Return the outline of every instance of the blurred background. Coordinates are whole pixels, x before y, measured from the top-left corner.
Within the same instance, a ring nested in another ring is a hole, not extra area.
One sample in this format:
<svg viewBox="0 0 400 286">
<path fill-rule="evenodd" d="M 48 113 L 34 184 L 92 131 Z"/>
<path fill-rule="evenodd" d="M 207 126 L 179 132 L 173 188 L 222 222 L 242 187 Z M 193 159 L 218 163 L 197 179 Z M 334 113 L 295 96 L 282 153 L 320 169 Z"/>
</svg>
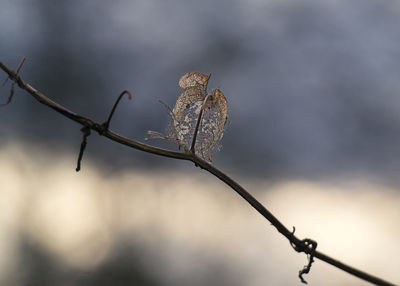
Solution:
<svg viewBox="0 0 400 286">
<path fill-rule="evenodd" d="M 215 155 L 213 163 L 243 185 L 289 227 L 296 226 L 298 237 L 310 237 L 318 241 L 320 251 L 396 283 L 400 283 L 398 268 L 400 224 L 400 2 L 372 0 L 341 1 L 337 0 L 160 1 L 104 1 L 1 0 L 0 5 L 0 61 L 15 69 L 23 55 L 27 59 L 20 73 L 23 79 L 52 99 L 78 113 L 99 122 L 105 121 L 116 98 L 123 89 L 130 89 L 133 101 L 123 99 L 109 128 L 127 137 L 143 141 L 148 130 L 164 131 L 170 119 L 159 99 L 173 106 L 181 91 L 177 83 L 181 75 L 189 71 L 212 73 L 209 88 L 221 88 L 229 102 L 230 122 L 222 140 L 223 150 Z M 130 149 L 93 134 L 89 138 L 80 173 L 74 172 L 81 139 L 80 126 L 38 103 L 25 92 L 17 89 L 12 103 L 0 110 L 0 285 L 300 285 L 297 275 L 307 258 L 294 252 L 287 241 L 231 190 L 215 178 L 187 163 L 159 157 Z M 317 260 L 306 279 L 313 285 L 369 285 Z M 0 102 L 7 102 L 9 84 L 0 88 Z M 175 150 L 176 146 L 162 141 L 150 141 L 154 145 Z M 6 80 L 5 73 L 0 72 L 0 81 Z"/>
</svg>

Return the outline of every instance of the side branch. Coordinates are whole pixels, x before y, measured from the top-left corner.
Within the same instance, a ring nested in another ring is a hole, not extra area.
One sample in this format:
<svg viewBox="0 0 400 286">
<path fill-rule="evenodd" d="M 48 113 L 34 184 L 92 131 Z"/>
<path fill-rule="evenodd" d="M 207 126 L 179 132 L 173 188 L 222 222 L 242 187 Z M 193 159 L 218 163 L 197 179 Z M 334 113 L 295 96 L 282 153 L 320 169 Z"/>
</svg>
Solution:
<svg viewBox="0 0 400 286">
<path fill-rule="evenodd" d="M 177 152 L 155 147 L 138 142 L 122 136 L 108 130 L 108 125 L 97 123 L 88 118 L 79 115 L 69 110 L 63 106 L 53 101 L 21 79 L 17 72 L 11 70 L 0 61 L 0 68 L 7 73 L 9 78 L 21 88 L 31 94 L 38 101 L 83 126 L 88 134 L 90 129 L 95 131 L 111 140 L 130 147 L 146 152 L 171 158 L 190 161 L 201 168 L 207 171 L 228 185 L 274 226 L 279 232 L 287 238 L 294 249 L 298 252 L 303 252 L 310 256 L 310 263 L 300 273 L 300 275 L 308 272 L 312 262 L 312 257 L 317 258 L 361 279 L 377 285 L 395 285 L 391 283 L 345 264 L 316 250 L 316 242 L 309 239 L 305 239 L 301 240 L 294 235 L 294 231 L 290 231 L 269 211 L 256 199 L 241 186 L 227 175 L 209 163 L 195 155 L 194 152 Z M 126 90 L 121 94 L 119 99 L 126 93 L 130 95 Z M 110 120 L 115 109 L 115 105 L 112 112 L 109 117 Z M 109 120 L 105 122 L 109 123 Z"/>
<path fill-rule="evenodd" d="M 109 125 L 115 111 L 115 110 L 123 96 L 126 94 L 128 95 L 128 99 L 131 100 L 132 96 L 130 92 L 128 90 L 124 90 L 119 96 L 116 101 L 111 111 L 107 120 L 103 125 L 105 129 L 108 129 L 109 127 Z"/>
</svg>

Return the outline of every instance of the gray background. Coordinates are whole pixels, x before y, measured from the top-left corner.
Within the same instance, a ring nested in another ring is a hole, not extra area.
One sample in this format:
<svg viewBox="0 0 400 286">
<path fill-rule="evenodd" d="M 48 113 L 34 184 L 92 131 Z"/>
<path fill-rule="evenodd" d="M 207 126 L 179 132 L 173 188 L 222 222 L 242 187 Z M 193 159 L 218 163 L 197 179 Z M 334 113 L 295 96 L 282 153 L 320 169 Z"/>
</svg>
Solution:
<svg viewBox="0 0 400 286">
<path fill-rule="evenodd" d="M 148 130 L 164 131 L 169 119 L 159 99 L 173 106 L 181 91 L 177 85 L 179 77 L 190 70 L 213 74 L 208 87 L 222 89 L 229 102 L 230 121 L 222 142 L 223 150 L 214 156 L 214 164 L 242 182 L 280 217 L 289 226 L 294 225 L 308 237 L 319 238 L 313 231 L 324 233 L 328 238 L 322 249 L 375 274 L 391 273 L 392 277 L 397 276 L 398 242 L 398 192 L 400 163 L 400 2 L 387 0 L 323 1 L 314 0 L 184 1 L 171 0 L 109 1 L 0 0 L 0 61 L 15 69 L 23 55 L 28 57 L 20 74 L 23 79 L 52 99 L 72 110 L 101 123 L 105 120 L 116 98 L 122 90 L 129 89 L 133 95 L 133 101 L 123 100 L 111 124 L 111 130 L 142 142 Z M 80 126 L 38 103 L 18 88 L 12 103 L 0 109 L 0 190 L 0 211 L 7 207 L 16 214 L 16 222 L 7 224 L 7 215 L 0 214 L 0 241 L 14 245 L 15 253 L 3 258 L 16 263 L 0 280 L 8 285 L 178 285 L 268 285 L 300 285 L 295 273 L 304 265 L 305 257 L 294 254 L 287 242 L 270 228 L 246 205 L 235 196 L 221 195 L 216 189 L 226 189 L 212 178 L 189 167 L 187 162 L 175 161 L 126 148 L 93 134 L 89 137 L 81 174 L 74 173 L 81 137 Z M 80 249 L 60 254 L 52 246 L 66 249 L 62 231 L 75 230 L 86 217 L 99 219 L 100 223 L 85 224 L 80 231 L 95 229 L 95 236 L 75 235 L 83 250 L 101 242 L 103 227 L 109 251 L 96 266 L 85 272 L 65 263 L 65 257 Z M 319 262 L 310 278 L 335 284 L 349 279 L 348 275 Z M 345 184 L 358 179 L 377 184 L 367 190 L 362 184 L 353 188 Z M 6 102 L 9 89 L 9 85 L 0 88 L 0 102 Z M 150 141 L 155 145 L 176 150 L 176 146 L 163 141 Z M 323 183 L 317 186 L 289 183 L 297 180 Z M 142 232 L 131 225 L 142 221 L 147 228 Z M 136 213 L 130 210 L 131 205 L 144 198 Z M 23 203 L 14 208 L 14 196 L 21 195 Z M 361 285 L 355 279 L 340 285 Z M 70 215 L 74 218 L 74 224 L 64 226 Z M 177 175 L 168 173 L 174 170 L 186 170 Z M 189 173 L 194 182 L 182 180 Z M 226 246 L 232 247 L 226 253 L 219 250 Z M 281 245 L 271 243 L 275 235 Z M 392 260 L 384 260 L 389 252 Z M 6 78 L 0 71 L 0 81 Z"/>
<path fill-rule="evenodd" d="M 143 140 L 148 129 L 163 131 L 169 118 L 157 100 L 161 99 L 172 106 L 181 92 L 176 82 L 183 73 L 193 70 L 213 74 L 209 87 L 222 89 L 230 103 L 230 123 L 223 141 L 224 150 L 216 156 L 216 164 L 234 172 L 247 172 L 252 175 L 276 179 L 296 177 L 309 178 L 356 175 L 378 177 L 397 184 L 400 167 L 400 101 L 399 97 L 400 87 L 400 4 L 395 1 L 146 1 L 2 1 L 0 13 L 1 60 L 14 68 L 22 56 L 28 57 L 21 75 L 36 88 L 72 110 L 101 122 L 105 119 L 117 95 L 124 89 L 132 90 L 134 101 L 123 101 L 112 123 L 112 129 L 128 137 Z M 19 90 L 12 104 L 1 110 L 0 130 L 5 140 L 18 140 L 46 146 L 50 149 L 63 148 L 78 149 L 81 135 L 78 126 L 34 102 Z M 113 168 L 134 164 L 153 168 L 175 163 L 121 147 L 92 136 L 87 155 Z M 2 88 L 1 99 L 6 100 L 8 88 Z M 174 148 L 161 142 L 151 143 Z"/>
</svg>

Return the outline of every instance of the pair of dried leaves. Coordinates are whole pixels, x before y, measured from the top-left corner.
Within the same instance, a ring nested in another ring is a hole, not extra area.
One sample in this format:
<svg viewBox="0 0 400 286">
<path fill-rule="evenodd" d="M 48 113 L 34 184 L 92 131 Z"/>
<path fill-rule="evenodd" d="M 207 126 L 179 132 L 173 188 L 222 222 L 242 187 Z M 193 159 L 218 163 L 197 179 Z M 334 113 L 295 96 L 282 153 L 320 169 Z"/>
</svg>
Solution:
<svg viewBox="0 0 400 286">
<path fill-rule="evenodd" d="M 186 151 L 193 151 L 198 155 L 207 161 L 211 161 L 211 156 L 222 147 L 218 144 L 223 135 L 228 116 L 228 106 L 227 101 L 223 93 L 218 89 L 213 90 L 211 94 L 207 94 L 207 87 L 210 75 L 206 75 L 196 72 L 188 72 L 179 79 L 179 86 L 184 90 L 177 100 L 175 106 L 172 110 L 165 104 L 169 112 L 171 119 L 167 129 L 167 135 L 152 131 L 149 131 L 150 138 L 158 138 L 167 139 L 176 143 Z"/>
</svg>

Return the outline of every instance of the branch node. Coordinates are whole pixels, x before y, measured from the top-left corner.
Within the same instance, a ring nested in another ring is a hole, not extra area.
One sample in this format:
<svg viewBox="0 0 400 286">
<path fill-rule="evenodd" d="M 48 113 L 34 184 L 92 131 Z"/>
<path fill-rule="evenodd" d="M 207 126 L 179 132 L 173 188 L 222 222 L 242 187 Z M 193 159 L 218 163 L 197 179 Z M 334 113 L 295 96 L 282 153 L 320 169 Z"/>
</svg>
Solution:
<svg viewBox="0 0 400 286">
<path fill-rule="evenodd" d="M 14 94 L 15 88 L 14 89 L 15 83 L 15 81 L 13 81 L 10 88 L 10 94 L 8 98 L 6 103 L 0 104 L 0 106 L 5 106 L 9 104 L 12 100 Z M 25 61 L 26 57 L 24 56 L 21 60 L 15 72 L 14 78 L 17 79 L 18 75 L 19 72 L 23 65 Z M 10 77 L 9 75 L 3 83 L 2 86 L 4 86 L 7 82 L 9 78 L 10 80 Z"/>
<path fill-rule="evenodd" d="M 90 128 L 87 126 L 85 126 L 81 128 L 81 132 L 83 132 L 83 136 L 80 148 L 80 150 L 77 163 L 76 172 L 79 172 L 81 168 L 81 162 L 83 155 L 84 152 L 87 144 L 87 138 L 90 134 Z"/>
<path fill-rule="evenodd" d="M 113 107 L 109 115 L 107 120 L 102 125 L 103 132 L 107 130 L 108 130 L 110 122 L 112 118 L 116 108 L 120 101 L 122 97 L 126 94 L 128 95 L 128 99 L 131 100 L 132 96 L 130 92 L 128 90 L 124 90 L 119 96 L 115 102 Z"/>
</svg>

